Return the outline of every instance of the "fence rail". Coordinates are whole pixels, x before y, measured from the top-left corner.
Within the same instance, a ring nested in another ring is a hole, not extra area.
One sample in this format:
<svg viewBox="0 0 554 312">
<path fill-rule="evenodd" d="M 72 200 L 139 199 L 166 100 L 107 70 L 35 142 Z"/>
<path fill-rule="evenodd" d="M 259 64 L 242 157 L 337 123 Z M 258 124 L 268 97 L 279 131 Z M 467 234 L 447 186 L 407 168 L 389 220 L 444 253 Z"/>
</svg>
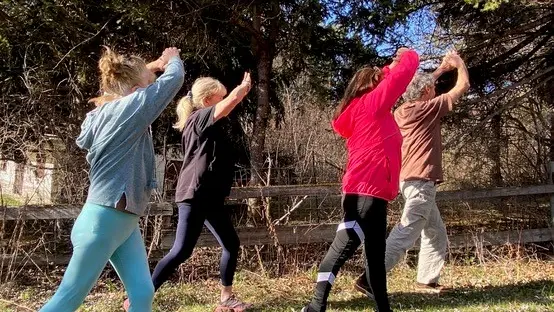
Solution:
<svg viewBox="0 0 554 312">
<path fill-rule="evenodd" d="M 552 241 L 552 231 L 549 227 L 539 229 L 530 229 L 495 232 L 473 232 L 460 235 L 449 236 L 449 247 L 453 249 L 492 246 L 500 246 L 510 244 L 521 244 L 547 242 Z M 337 226 L 337 224 L 326 224 L 322 225 L 281 226 L 276 228 L 278 242 L 282 245 L 293 245 L 315 243 L 327 243 L 333 240 Z M 8 255 L 0 257 L 0 261 L 5 263 L 14 262 L 21 266 L 33 266 L 40 267 L 46 265 L 64 265 L 68 263 L 70 255 L 64 254 L 47 257 L 40 255 L 24 254 L 26 255 L 14 256 Z M 237 232 L 242 246 L 265 245 L 272 245 L 276 242 L 266 228 L 238 228 Z M 201 233 L 197 243 L 196 247 L 219 247 L 218 243 L 214 236 L 208 233 Z M 161 250 L 167 250 L 172 246 L 175 236 L 174 232 L 163 236 L 161 244 Z M 151 256 L 150 261 L 159 259 L 159 255 Z M 418 249 L 419 243 L 415 243 L 414 251 Z"/>
<path fill-rule="evenodd" d="M 242 245 L 246 246 L 261 245 L 272 245 L 276 243 L 283 245 L 291 245 L 317 243 L 328 243 L 333 241 L 338 224 L 320 224 L 315 225 L 279 226 L 275 227 L 276 237 L 273 238 L 268 229 L 263 227 L 249 228 L 238 228 L 237 233 Z M 455 235 L 449 236 L 449 244 L 450 248 L 460 248 L 484 246 L 499 246 L 509 244 L 519 244 L 547 242 L 552 240 L 552 232 L 550 228 L 542 228 L 540 229 L 526 229 L 509 231 L 493 232 L 475 231 L 459 235 Z M 199 238 L 197 246 L 202 247 L 217 247 L 219 244 L 212 234 L 208 233 L 202 233 Z M 176 233 L 172 232 L 165 235 L 162 239 L 161 249 L 168 249 L 172 246 Z M 416 247 L 420 244 L 416 242 Z"/>
<path fill-rule="evenodd" d="M 237 200 L 260 197 L 295 196 L 332 196 L 341 194 L 340 184 L 329 184 L 325 185 L 296 185 L 274 186 L 248 187 L 232 188 L 229 198 Z M 496 198 L 529 195 L 543 195 L 554 194 L 554 185 L 539 185 L 535 186 L 512 187 L 472 190 L 441 191 L 437 192 L 436 201 L 465 200 L 475 200 L 489 198 Z"/>
<path fill-rule="evenodd" d="M 16 207 L 0 207 L 0 220 L 16 220 L 20 219 L 25 220 L 44 220 L 67 219 L 76 219 L 82 209 L 82 205 L 46 205 L 44 206 L 32 205 Z M 146 211 L 146 215 L 152 215 L 169 216 L 173 215 L 173 206 L 169 203 L 150 203 Z"/>
<path fill-rule="evenodd" d="M 331 242 L 335 235 L 337 224 L 302 224 L 296 225 L 276 226 L 274 236 L 264 227 L 246 227 L 237 229 L 242 245 L 271 245 L 276 244 L 287 245 Z M 495 245 L 547 242 L 554 240 L 554 233 L 553 228 L 539 228 L 497 232 L 483 232 L 475 231 L 449 237 L 451 248 L 476 247 Z M 339 196 L 341 192 L 339 183 L 326 185 L 297 185 L 233 188 L 229 197 L 232 201 L 258 197 L 297 196 Z M 448 191 L 437 192 L 437 201 L 465 201 L 520 196 L 531 196 L 550 195 L 553 199 L 554 189 L 554 184 L 532 186 L 496 188 L 476 190 Z M 45 206 L 0 207 L 0 220 L 39 220 L 72 219 L 77 217 L 81 209 L 81 205 L 53 205 Z M 48 258 L 27 255 L 16 257 L 24 263 L 38 265 L 49 263 L 62 264 L 66 263 L 69 258 L 65 255 Z M 173 203 L 150 203 L 146 215 L 157 216 L 173 216 Z M 210 247 L 219 245 L 215 238 L 209 233 L 203 233 L 198 240 L 198 246 Z M 175 236 L 174 231 L 165 231 L 161 239 L 162 251 L 172 246 Z M 11 256 L 1 256 L 0 261 L 13 260 Z"/>
<path fill-rule="evenodd" d="M 250 198 L 263 197 L 292 196 L 337 196 L 341 194 L 340 184 L 329 184 L 327 185 L 296 185 L 276 186 L 254 187 L 237 187 L 232 189 L 229 198 L 231 200 L 242 200 Z M 438 192 L 436 197 L 437 201 L 450 201 L 457 200 L 464 201 L 517 196 L 540 195 L 545 195 L 554 194 L 554 185 L 539 185 L 536 186 L 496 188 L 477 190 L 445 191 Z M 0 220 L 14 220 L 18 219 L 39 220 L 66 219 L 72 219 L 77 217 L 82 207 L 81 205 L 48 205 L 44 206 L 0 207 Z M 150 203 L 146 213 L 149 215 L 172 216 L 173 212 L 172 203 Z"/>
</svg>

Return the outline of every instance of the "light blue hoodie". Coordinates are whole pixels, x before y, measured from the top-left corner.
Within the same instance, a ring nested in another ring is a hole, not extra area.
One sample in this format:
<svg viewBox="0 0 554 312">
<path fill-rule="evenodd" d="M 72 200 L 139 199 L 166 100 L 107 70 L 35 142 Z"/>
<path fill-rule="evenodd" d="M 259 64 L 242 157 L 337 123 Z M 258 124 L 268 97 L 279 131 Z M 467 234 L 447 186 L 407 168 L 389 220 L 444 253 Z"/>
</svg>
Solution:
<svg viewBox="0 0 554 312">
<path fill-rule="evenodd" d="M 90 182 L 87 203 L 97 204 L 114 208 L 124 193 L 127 204 L 126 210 L 137 215 L 143 215 L 150 197 L 152 189 L 156 188 L 155 165 L 154 150 L 150 126 L 172 100 L 184 82 L 184 70 L 182 61 L 177 57 L 172 57 L 164 73 L 152 84 L 145 88 L 140 89 L 125 97 L 106 103 L 88 113 L 81 127 L 81 132 L 76 142 L 79 147 L 88 150 L 86 158 L 90 166 L 89 176 Z"/>
</svg>

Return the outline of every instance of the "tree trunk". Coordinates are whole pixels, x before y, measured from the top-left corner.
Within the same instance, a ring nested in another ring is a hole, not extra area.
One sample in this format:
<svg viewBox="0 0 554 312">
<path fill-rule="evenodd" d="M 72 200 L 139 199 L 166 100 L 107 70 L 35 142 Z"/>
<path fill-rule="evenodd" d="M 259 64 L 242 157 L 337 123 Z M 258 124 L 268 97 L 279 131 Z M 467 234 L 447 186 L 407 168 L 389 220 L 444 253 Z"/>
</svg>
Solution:
<svg viewBox="0 0 554 312">
<path fill-rule="evenodd" d="M 554 90 L 551 84 L 547 84 L 544 88 L 545 90 L 543 99 L 545 100 L 547 104 L 550 109 L 549 117 L 550 125 L 550 129 L 549 152 L 549 158 L 546 163 L 549 163 L 549 167 L 547 171 L 548 175 L 548 179 L 547 179 L 550 183 L 554 183 L 553 173 L 554 169 L 554 97 Z M 547 64 L 547 66 L 554 66 L 554 60 L 551 59 Z"/>
<path fill-rule="evenodd" d="M 554 170 L 554 97 L 554 90 L 552 87 L 551 83 L 543 83 L 543 88 L 544 92 L 541 92 L 543 100 L 545 101 L 550 109 L 549 117 L 550 125 L 549 155 L 549 159 L 547 162 L 549 165 L 547 172 L 548 173 L 548 177 L 547 181 L 551 184 L 554 183 L 554 176 L 553 178 Z M 550 222 L 552 239 L 554 242 L 554 195 L 552 195 L 550 199 Z M 554 66 L 554 61 L 552 57 L 546 61 L 546 67 Z"/>
<path fill-rule="evenodd" d="M 269 91 L 271 78 L 271 71 L 272 61 L 267 47 L 262 46 L 259 50 L 259 57 L 257 66 L 258 72 L 257 95 L 257 106 L 253 128 L 253 133 L 251 145 L 253 167 L 262 168 L 265 161 L 265 157 L 264 152 L 266 131 L 268 124 L 270 109 L 270 95 Z M 259 173 L 252 176 L 259 177 L 261 172 L 258 172 Z"/>
<path fill-rule="evenodd" d="M 547 171 L 548 175 L 548 179 L 549 183 L 554 183 L 553 175 L 554 163 L 554 111 L 553 111 L 549 113 L 550 121 L 550 128 L 549 153 L 549 157 L 548 164 L 549 162 L 549 167 Z"/>
<path fill-rule="evenodd" d="M 492 141 L 489 145 L 489 153 L 492 164 L 490 175 L 492 186 L 498 187 L 503 186 L 504 183 L 501 170 L 501 163 L 502 141 L 502 118 L 500 114 L 493 116 L 491 121 L 492 135 Z"/>
<path fill-rule="evenodd" d="M 252 37 L 252 47 L 256 57 L 257 63 L 257 71 L 258 77 L 256 86 L 257 94 L 257 107 L 254 119 L 253 130 L 251 142 L 251 176 L 250 185 L 261 185 L 264 178 L 265 148 L 265 144 L 266 132 L 270 115 L 270 85 L 272 73 L 272 68 L 277 28 L 277 23 L 276 19 L 269 28 L 263 29 L 261 23 L 262 17 L 256 5 L 254 6 L 253 13 L 253 27 L 256 33 Z M 255 224 L 264 219 L 264 210 L 262 206 L 262 201 L 258 198 L 249 200 L 248 208 L 249 218 Z"/>
<path fill-rule="evenodd" d="M 257 65 L 258 71 L 257 96 L 257 107 L 253 126 L 253 130 L 251 142 L 251 176 L 250 185 L 261 185 L 264 178 L 265 148 L 266 129 L 267 129 L 270 112 L 269 95 L 269 88 L 271 73 L 271 61 L 268 51 L 261 47 Z M 255 224 L 257 220 L 263 219 L 263 215 L 262 202 L 257 198 L 249 200 L 249 217 Z"/>
<path fill-rule="evenodd" d="M 547 181 L 551 184 L 554 183 L 554 122 L 554 105 L 553 101 L 552 96 L 554 96 L 554 92 L 551 87 L 547 87 L 547 89 L 551 89 L 546 93 L 550 95 L 547 99 L 550 109 L 551 109 L 550 114 L 550 136 L 549 149 L 550 147 L 549 153 L 548 170 L 547 169 L 548 177 Z M 554 242 L 554 194 L 550 198 L 550 226 L 552 235 L 552 239 Z"/>
</svg>

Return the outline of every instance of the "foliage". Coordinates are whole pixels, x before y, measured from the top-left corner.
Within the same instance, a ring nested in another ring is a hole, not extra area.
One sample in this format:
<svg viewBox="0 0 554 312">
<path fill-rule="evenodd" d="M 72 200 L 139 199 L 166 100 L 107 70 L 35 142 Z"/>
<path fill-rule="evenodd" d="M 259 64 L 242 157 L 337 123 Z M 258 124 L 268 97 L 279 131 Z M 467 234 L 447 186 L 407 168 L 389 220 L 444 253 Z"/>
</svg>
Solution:
<svg viewBox="0 0 554 312">
<path fill-rule="evenodd" d="M 474 8 L 477 8 L 482 7 L 482 11 L 489 11 L 497 9 L 502 3 L 506 3 L 510 0 L 463 0 L 467 3 L 473 5 Z"/>
<path fill-rule="evenodd" d="M 553 108 L 551 82 L 554 75 L 554 51 L 553 28 L 554 7 L 551 3 L 531 2 L 520 0 L 506 2 L 493 11 L 484 11 L 459 1 L 444 1 L 434 6 L 439 24 L 445 31 L 437 35 L 439 42 L 453 42 L 468 63 L 472 88 L 470 93 L 448 120 L 446 148 L 454 152 L 453 158 L 460 160 L 465 157 L 471 162 L 469 166 L 477 165 L 486 167 L 489 182 L 494 185 L 528 183 L 539 180 L 546 181 L 548 155 L 554 148 L 550 141 L 552 137 L 551 130 L 550 112 Z M 485 162 L 475 162 L 475 155 L 482 155 Z M 469 126 L 472 130 L 465 131 L 463 125 Z M 475 167 L 469 170 L 484 171 Z M 518 170 L 523 167 L 528 169 Z"/>
<path fill-rule="evenodd" d="M 470 66 L 472 92 L 447 121 L 451 135 L 446 138 L 446 149 L 460 154 L 471 150 L 467 142 L 479 142 L 489 147 L 490 162 L 502 162 L 500 176 L 507 176 L 509 149 L 524 149 L 521 155 L 531 152 L 520 143 L 530 139 L 536 157 L 525 157 L 516 161 L 528 162 L 539 168 L 536 174 L 529 175 L 529 180 L 545 177 L 546 154 L 551 150 L 548 113 L 552 106 L 552 88 L 547 87 L 552 78 L 553 54 L 553 8 L 551 2 L 521 0 L 501 1 L 458 0 L 342 1 L 326 0 L 248 1 L 126 1 L 114 0 L 99 2 L 67 0 L 63 1 L 0 1 L 0 99 L 2 106 L 0 113 L 0 153 L 2 158 L 24 161 L 29 152 L 37 150 L 50 134 L 59 137 L 65 145 L 62 167 L 81 172 L 86 168 L 82 152 L 76 148 L 74 141 L 86 112 L 94 108 L 86 101 L 98 92 L 96 65 L 103 43 L 123 52 L 138 54 L 152 60 L 168 45 L 180 46 L 186 65 L 186 82 L 181 94 L 185 93 L 197 76 L 210 75 L 220 79 L 230 90 L 238 83 L 244 70 L 251 71 L 256 79 L 255 89 L 233 116 L 234 132 L 244 149 L 250 150 L 253 164 L 262 167 L 267 157 L 266 128 L 283 126 L 285 112 L 280 89 L 287 90 L 300 76 L 307 82 L 303 85 L 323 110 L 333 106 L 353 72 L 363 64 L 383 65 L 395 48 L 410 40 L 413 30 L 425 32 L 418 40 L 428 42 L 438 48 L 422 56 L 431 60 L 441 57 L 437 52 L 453 46 L 458 48 Z M 174 117 L 173 109 L 168 109 L 154 125 L 155 143 L 158 148 L 180 142 L 180 135 L 171 128 Z M 415 23 L 412 16 L 424 11 L 434 22 Z M 438 89 L 443 90 L 451 86 L 454 75 L 445 75 Z M 456 133 L 465 123 L 475 125 L 474 131 Z M 73 177 L 84 183 L 82 174 Z M 501 142 L 500 146 L 486 142 Z M 385 42 L 392 46 L 383 48 Z"/>
</svg>

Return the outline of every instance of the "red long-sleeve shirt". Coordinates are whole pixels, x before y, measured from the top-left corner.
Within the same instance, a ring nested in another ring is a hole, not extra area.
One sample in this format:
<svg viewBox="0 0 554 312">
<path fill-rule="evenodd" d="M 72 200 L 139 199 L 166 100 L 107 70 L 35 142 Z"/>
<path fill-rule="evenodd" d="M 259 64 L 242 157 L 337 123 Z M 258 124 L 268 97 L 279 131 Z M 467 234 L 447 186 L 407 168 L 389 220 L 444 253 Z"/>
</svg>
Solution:
<svg viewBox="0 0 554 312">
<path fill-rule="evenodd" d="M 419 65 L 419 57 L 415 51 L 409 50 L 401 55 L 399 63 L 390 70 L 387 66 L 383 69 L 384 79 L 372 90 L 353 100 L 339 117 L 332 122 L 333 129 L 343 137 L 347 139 L 348 159 L 345 175 L 343 176 L 342 189 L 344 194 L 354 194 L 367 195 L 391 201 L 397 196 L 399 187 L 399 177 L 401 165 L 401 153 L 402 137 L 391 110 L 398 99 L 405 91 L 413 77 Z"/>
</svg>

